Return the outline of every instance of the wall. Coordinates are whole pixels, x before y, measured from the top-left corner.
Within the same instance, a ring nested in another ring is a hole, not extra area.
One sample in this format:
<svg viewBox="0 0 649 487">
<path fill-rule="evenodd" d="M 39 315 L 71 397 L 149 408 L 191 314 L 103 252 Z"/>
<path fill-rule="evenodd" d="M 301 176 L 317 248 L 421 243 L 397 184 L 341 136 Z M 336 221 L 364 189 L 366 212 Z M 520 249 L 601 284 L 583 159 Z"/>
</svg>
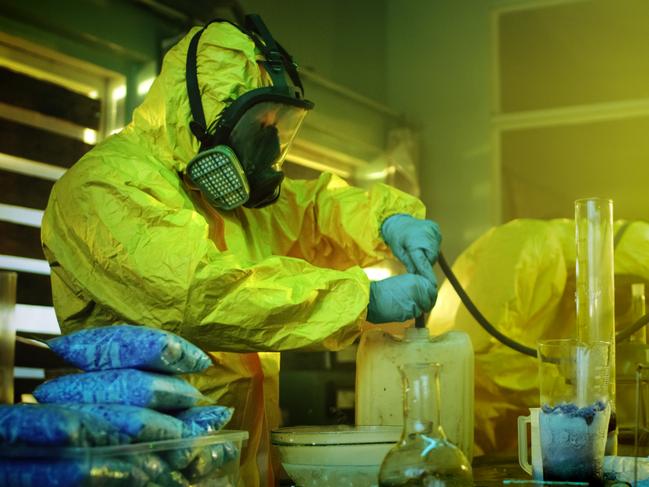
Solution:
<svg viewBox="0 0 649 487">
<path fill-rule="evenodd" d="M 386 59 L 385 55 L 386 39 L 386 4 L 391 3 L 384 0 L 301 0 L 240 0 L 246 12 L 260 14 L 273 33 L 301 67 L 308 69 L 381 103 L 386 101 Z"/>
<path fill-rule="evenodd" d="M 405 112 L 419 128 L 421 147 L 420 171 L 422 198 L 428 209 L 429 216 L 440 223 L 444 239 L 442 248 L 448 258 L 453 259 L 482 232 L 498 221 L 498 189 L 491 163 L 489 125 L 490 84 L 488 3 L 468 0 L 437 0 L 433 2 L 387 2 L 387 82 L 388 104 L 397 110 Z"/>
</svg>

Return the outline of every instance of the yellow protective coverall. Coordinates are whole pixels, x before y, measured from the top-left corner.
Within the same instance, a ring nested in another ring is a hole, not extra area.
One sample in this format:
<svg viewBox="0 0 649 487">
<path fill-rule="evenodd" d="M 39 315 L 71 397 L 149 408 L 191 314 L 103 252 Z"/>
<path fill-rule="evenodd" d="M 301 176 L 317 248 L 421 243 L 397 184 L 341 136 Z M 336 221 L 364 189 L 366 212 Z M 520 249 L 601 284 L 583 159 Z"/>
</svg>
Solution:
<svg viewBox="0 0 649 487">
<path fill-rule="evenodd" d="M 516 220 L 489 230 L 464 251 L 453 265 L 453 271 L 480 311 L 500 332 L 529 347 L 535 348 L 538 339 L 576 337 L 575 304 L 575 229 L 573 220 Z M 440 288 L 437 304 L 429 318 L 428 325 L 436 334 L 453 328 L 466 331 L 471 337 L 475 353 L 475 440 L 476 454 L 510 452 L 517 450 L 517 416 L 529 414 L 528 408 L 539 406 L 537 360 L 504 346 L 480 327 L 463 305 L 447 280 Z M 635 282 L 649 283 L 649 223 L 636 221 L 625 228 L 615 248 L 616 318 L 628 312 L 631 294 L 630 285 Z M 623 222 L 616 222 L 615 228 L 619 231 Z"/>
<path fill-rule="evenodd" d="M 230 428 L 249 430 L 250 438 L 242 456 L 242 485 L 273 485 L 273 472 L 269 467 L 269 429 L 279 425 L 278 386 L 279 354 L 270 352 L 293 349 L 340 349 L 352 343 L 365 319 L 369 296 L 369 281 L 361 268 L 391 255 L 380 236 L 380 225 L 387 216 L 400 212 L 423 218 L 424 205 L 417 199 L 379 183 L 369 192 L 349 186 L 338 177 L 325 173 L 316 181 L 285 181 L 278 202 L 265 208 L 216 211 L 183 185 L 181 173 L 199 148 L 189 129 L 190 109 L 185 87 L 185 57 L 193 31 L 166 54 L 161 72 L 141 106 L 134 113 L 133 121 L 122 132 L 104 140 L 73 166 L 54 186 L 42 224 L 42 244 L 50 265 L 55 310 L 63 332 L 120 322 L 159 327 L 181 335 L 211 353 L 215 365 L 203 373 L 189 378 L 201 391 L 221 404 L 236 407 Z M 197 52 L 198 78 L 207 121 L 215 119 L 228 101 L 269 82 L 257 65 L 259 55 L 250 39 L 228 23 L 212 23 L 202 35 Z"/>
</svg>

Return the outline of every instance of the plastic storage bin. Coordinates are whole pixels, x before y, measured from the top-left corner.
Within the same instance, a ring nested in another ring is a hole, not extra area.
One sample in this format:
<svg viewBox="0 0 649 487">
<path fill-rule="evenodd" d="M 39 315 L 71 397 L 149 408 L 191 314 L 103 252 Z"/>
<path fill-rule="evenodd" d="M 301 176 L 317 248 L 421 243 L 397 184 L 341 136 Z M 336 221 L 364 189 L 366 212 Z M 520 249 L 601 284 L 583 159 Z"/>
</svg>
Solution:
<svg viewBox="0 0 649 487">
<path fill-rule="evenodd" d="M 240 451 L 248 437 L 247 431 L 224 430 L 213 434 L 197 437 L 114 446 L 96 447 L 41 448 L 18 446 L 0 446 L 0 487 L 84 487 L 88 486 L 133 487 L 147 486 L 174 487 L 187 486 L 236 487 L 239 475 Z"/>
</svg>

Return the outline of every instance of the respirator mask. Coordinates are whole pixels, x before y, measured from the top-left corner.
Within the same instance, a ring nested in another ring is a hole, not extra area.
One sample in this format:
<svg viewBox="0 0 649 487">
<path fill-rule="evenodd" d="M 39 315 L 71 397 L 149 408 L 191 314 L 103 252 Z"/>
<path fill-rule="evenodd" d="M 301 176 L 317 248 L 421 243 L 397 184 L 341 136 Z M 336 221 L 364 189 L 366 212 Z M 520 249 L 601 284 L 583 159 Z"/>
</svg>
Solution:
<svg viewBox="0 0 649 487">
<path fill-rule="evenodd" d="M 295 66 L 287 52 L 274 40 L 259 16 L 250 14 L 246 18 L 246 30 L 240 29 L 252 39 L 265 58 L 260 63 L 271 77 L 272 86 L 252 90 L 240 96 L 224 109 L 216 120 L 206 125 L 198 84 L 196 63 L 198 42 L 206 26 L 195 34 L 189 45 L 186 67 L 186 83 L 192 116 L 190 129 L 200 142 L 199 152 L 189 163 L 186 170 L 186 177 L 190 185 L 200 190 L 209 203 L 217 209 L 230 210 L 238 207 L 259 208 L 269 205 L 278 199 L 283 178 L 282 164 L 304 118 L 315 104 L 303 98 L 303 88 Z"/>
</svg>

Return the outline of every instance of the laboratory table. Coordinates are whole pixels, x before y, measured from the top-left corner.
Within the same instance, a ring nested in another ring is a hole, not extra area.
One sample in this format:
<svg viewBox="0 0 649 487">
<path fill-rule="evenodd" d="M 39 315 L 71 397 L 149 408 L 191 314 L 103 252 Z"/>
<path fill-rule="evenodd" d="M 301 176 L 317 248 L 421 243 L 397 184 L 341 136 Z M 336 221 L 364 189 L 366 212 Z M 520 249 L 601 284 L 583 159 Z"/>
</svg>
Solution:
<svg viewBox="0 0 649 487">
<path fill-rule="evenodd" d="M 523 471 L 518 462 L 516 454 L 503 454 L 501 455 L 487 455 L 474 458 L 472 463 L 474 482 L 475 487 L 501 487 L 504 485 L 503 481 L 507 480 L 514 481 L 509 485 L 512 487 L 531 487 L 529 486 L 541 487 L 544 483 L 532 480 L 530 475 Z M 283 479 L 279 485 L 283 487 L 294 487 L 294 485 L 289 479 Z M 604 484 L 609 487 L 617 487 L 623 485 L 630 485 L 623 482 L 618 483 L 610 481 Z M 558 482 L 554 484 L 558 486 L 564 485 Z M 626 450 L 621 454 L 629 454 Z M 624 444 L 622 450 L 626 447 Z"/>
<path fill-rule="evenodd" d="M 505 479 L 518 480 L 531 480 L 531 476 L 522 470 L 518 462 L 517 456 L 510 454 L 504 454 L 502 455 L 487 455 L 474 458 L 472 463 L 474 482 L 475 486 L 502 486 Z"/>
<path fill-rule="evenodd" d="M 510 454 L 508 455 L 487 455 L 474 458 L 472 466 L 473 466 L 474 485 L 489 487 L 502 486 L 505 479 L 524 480 L 529 480 L 532 478 L 524 472 L 520 467 L 516 456 Z M 280 486 L 285 487 L 293 487 L 294 485 L 290 480 L 286 479 L 280 482 Z"/>
</svg>

